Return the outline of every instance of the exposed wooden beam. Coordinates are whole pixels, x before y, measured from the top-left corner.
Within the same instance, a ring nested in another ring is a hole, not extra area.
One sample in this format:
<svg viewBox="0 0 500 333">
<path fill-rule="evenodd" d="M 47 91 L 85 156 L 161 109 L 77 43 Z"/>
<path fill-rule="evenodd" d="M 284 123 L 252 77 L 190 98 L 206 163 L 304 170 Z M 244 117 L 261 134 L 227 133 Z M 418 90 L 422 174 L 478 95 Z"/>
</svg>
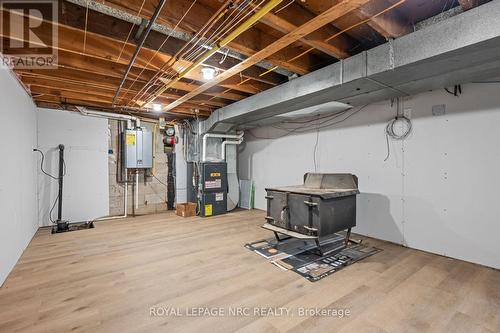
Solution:
<svg viewBox="0 0 500 333">
<path fill-rule="evenodd" d="M 65 92 L 59 95 L 55 95 L 51 94 L 50 90 L 35 88 L 32 92 L 34 96 L 33 98 L 36 103 L 40 102 L 61 105 L 81 106 L 102 108 L 112 110 L 109 106 L 109 103 L 97 97 L 85 96 L 79 96 Z M 192 110 L 187 108 L 177 108 L 176 111 L 171 111 L 173 114 L 181 116 L 191 116 L 200 115 L 204 117 L 208 116 L 207 112 L 196 113 Z M 143 115 L 151 117 L 148 111 L 136 112 Z"/>
<path fill-rule="evenodd" d="M 369 0 L 343 0 L 326 11 L 312 19 L 306 23 L 298 27 L 288 34 L 277 40 L 267 47 L 261 50 L 238 65 L 217 76 L 214 80 L 208 82 L 174 102 L 163 108 L 167 111 L 172 109 L 191 99 L 193 97 L 207 90 L 244 69 L 266 58 L 301 38 L 309 34 L 323 26 L 369 2 Z"/>
<path fill-rule="evenodd" d="M 347 58 L 349 55 L 346 50 L 340 50 L 332 45 L 320 40 L 311 39 L 306 36 L 302 38 L 301 37 L 300 41 L 307 45 L 315 48 L 335 58 L 340 59 Z M 297 28 L 296 26 L 283 19 L 276 15 L 272 14 L 268 14 L 267 16 L 262 19 L 262 23 L 263 23 L 285 34 L 289 33 Z"/>
<path fill-rule="evenodd" d="M 407 20 L 395 11 L 391 11 L 391 12 L 373 19 L 366 23 L 367 31 L 372 31 L 385 38 L 394 38 L 399 37 L 407 33 L 410 25 L 406 22 Z M 353 11 L 349 17 L 343 18 L 333 23 L 339 28 L 343 29 L 359 21 L 372 17 L 376 13 L 381 11 L 379 9 L 387 8 L 397 2 L 397 0 L 372 0 L 372 1 Z M 319 14 L 324 11 L 330 6 L 330 2 L 322 0 L 308 0 L 305 2 L 300 2 L 300 5 L 306 8 L 315 14 Z M 347 33 L 361 41 L 362 39 L 354 30 Z M 422 1 L 422 4 L 417 4 L 420 6 L 426 1 Z M 364 34 L 363 34 L 363 37 L 370 37 Z"/>
<path fill-rule="evenodd" d="M 120 78 L 125 69 L 125 59 L 121 62 L 116 62 L 110 59 L 112 53 L 108 50 L 115 50 L 122 44 L 114 40 L 98 36 L 92 33 L 87 33 L 87 54 L 83 55 L 78 50 L 83 48 L 83 32 L 79 30 L 60 25 L 59 30 L 65 37 L 59 39 L 59 64 L 61 68 L 57 70 L 47 69 L 47 73 L 51 73 L 65 69 L 75 69 L 97 75 L 102 75 L 106 76 L 105 80 L 112 77 Z M 141 73 L 141 79 L 138 80 L 135 87 L 140 87 L 145 84 L 147 80 L 153 76 L 159 63 L 155 63 L 155 69 L 145 69 L 147 56 L 152 56 L 152 52 L 144 50 L 142 60 L 138 62 L 131 72 L 131 78 L 136 79 Z M 221 91 L 228 89 L 252 94 L 266 89 L 271 86 L 261 82 L 250 81 L 246 84 L 242 85 L 237 85 L 237 79 L 222 85 L 223 89 Z M 226 98 L 232 100 L 240 100 L 248 95 L 239 95 L 235 92 L 224 94 L 213 94 L 219 97 Z M 198 86 L 193 84 L 188 85 L 184 83 L 180 82 L 174 86 L 174 88 L 190 91 Z M 201 80 L 200 75 L 192 75 L 187 78 Z M 131 80 L 124 86 L 127 88 L 134 82 Z M 170 59 L 161 55 L 160 59 L 166 60 Z M 96 56 L 100 53 L 104 53 L 102 57 Z M 113 80 L 117 85 L 119 81 Z M 186 64 L 182 62 L 180 64 L 185 66 Z M 8 48 L 3 49 L 8 52 Z"/>
<path fill-rule="evenodd" d="M 169 123 L 173 123 L 175 120 L 182 119 L 192 118 L 193 116 L 189 115 L 177 114 L 170 114 L 146 113 L 142 111 L 128 110 L 115 109 L 107 107 L 91 106 L 94 110 L 113 113 L 118 113 L 138 116 L 145 119 L 158 120 L 160 116 L 165 118 Z M 43 108 L 59 110 L 63 110 L 67 112 L 79 112 L 76 108 L 76 106 L 82 106 L 80 105 L 62 104 L 54 102 L 35 100 L 35 104 L 40 108 Z"/>
<path fill-rule="evenodd" d="M 338 59 L 343 59 L 348 57 L 351 55 L 349 51 L 354 46 L 354 42 L 349 40 L 342 36 L 331 43 L 324 42 L 324 40 L 338 32 L 338 30 L 331 27 L 325 26 L 312 33 L 311 34 L 300 39 L 300 41 L 306 45 L 313 47 L 329 55 Z M 267 14 L 260 22 L 285 34 L 289 33 L 301 25 L 312 19 L 315 15 L 311 13 L 297 4 L 294 3 L 288 6 L 282 11 L 280 11 L 279 15 L 272 13 Z"/>
<path fill-rule="evenodd" d="M 102 36 L 106 36 L 121 43 L 116 49 L 112 49 L 113 53 L 113 59 L 117 58 L 124 41 L 126 40 L 132 24 L 124 21 L 89 9 L 88 18 L 87 31 Z M 167 43 L 164 42 L 168 36 L 156 31 L 152 31 L 146 40 L 144 48 L 153 51 L 160 49 L 160 55 L 173 56 L 186 44 L 186 42 L 170 36 Z M 85 30 L 85 26 L 86 8 L 64 1 L 61 4 L 63 14 L 59 21 L 63 25 L 77 29 L 81 31 Z M 285 82 L 287 78 L 285 76 L 275 73 L 271 76 L 266 78 L 260 76 L 266 69 L 254 66 L 245 71 L 242 75 L 264 83 L 276 85 Z M 224 62 L 220 63 L 223 57 L 223 54 L 218 54 L 206 61 L 206 65 L 222 70 L 228 69 L 238 63 L 238 60 L 227 56 Z M 121 58 L 125 60 L 129 59 L 130 54 L 123 54 Z M 138 27 L 134 25 L 131 35 L 133 36 L 137 31 Z M 133 48 L 132 40 L 129 40 L 129 44 L 128 48 Z M 155 53 L 152 53 L 148 59 Z M 170 6 L 167 2 L 167 7 Z M 163 13 L 167 12 L 164 9 Z"/>
<path fill-rule="evenodd" d="M 65 69 L 74 69 L 87 72 L 91 75 L 95 74 L 110 77 L 120 77 L 125 69 L 125 62 L 134 46 L 127 44 L 124 49 L 124 54 L 122 58 L 119 62 L 113 61 L 116 59 L 117 53 L 123 43 L 114 39 L 92 33 L 87 33 L 86 55 L 82 54 L 83 48 L 83 31 L 63 25 L 59 25 L 59 65 Z M 220 89 L 211 93 L 212 96 L 226 98 L 232 100 L 239 100 L 246 97 L 249 94 L 254 94 L 273 86 L 260 81 L 270 82 L 267 79 L 258 81 L 251 80 L 242 85 L 236 78 L 234 78 L 221 85 L 225 89 Z M 150 63 L 148 69 L 144 69 L 148 61 L 155 53 L 151 50 L 142 50 L 140 59 L 134 67 L 131 74 L 131 78 L 138 78 L 140 74 L 142 78 L 138 80 L 138 87 L 142 86 L 146 80 L 151 78 L 162 63 L 169 60 L 169 56 L 160 53 L 157 60 Z M 173 88 L 189 91 L 196 88 L 197 84 L 187 84 L 181 82 Z M 188 77 L 188 79 L 195 80 L 201 80 L 200 74 Z M 222 93 L 222 91 L 232 88 L 234 92 L 228 93 Z M 49 27 L 45 30 L 40 33 L 50 34 Z M 254 74 L 264 73 L 264 69 L 260 69 Z M 242 95 L 237 95 L 237 90 L 246 94 Z M 180 62 L 179 65 L 186 66 L 186 62 Z M 127 87 L 133 82 L 129 81 L 126 86 Z M 226 61 L 226 65 L 232 63 Z M 46 70 L 50 73 L 54 70 Z"/>
<path fill-rule="evenodd" d="M 123 64 L 110 61 L 106 59 L 89 57 L 81 54 L 60 50 L 58 57 L 58 65 L 64 68 L 72 68 L 87 71 L 94 74 L 100 74 L 112 77 L 120 78 L 126 66 Z M 252 80 L 247 81 L 241 85 L 242 79 L 235 77 L 221 83 L 220 86 L 225 88 L 234 90 L 236 92 L 242 92 L 248 94 L 255 94 L 261 91 L 271 88 L 273 86 Z M 133 88 L 140 88 L 148 80 L 152 79 L 156 73 L 155 71 L 138 66 L 133 66 L 129 75 L 130 79 L 139 79 Z M 197 81 L 201 78 L 197 75 L 187 77 L 188 79 Z M 129 87 L 131 83 L 125 86 L 125 88 Z"/>
<path fill-rule="evenodd" d="M 23 77 L 28 76 L 34 76 L 46 79 L 53 79 L 60 80 L 63 82 L 73 82 L 85 84 L 87 85 L 89 89 L 109 89 L 115 88 L 118 81 L 118 78 L 100 74 L 95 74 L 89 75 L 88 72 L 72 68 L 59 68 L 55 70 L 39 69 L 24 69 L 15 71 Z M 208 97 L 201 98 L 202 100 L 212 97 L 217 97 L 216 101 L 221 101 L 226 104 L 231 102 L 240 100 L 247 97 L 233 92 L 220 92 L 208 91 L 203 94 Z M 185 93 L 197 87 L 197 86 L 185 82 L 181 82 L 175 88 L 161 95 L 168 98 L 176 98 Z M 127 86 L 133 81 L 128 80 Z M 179 91 L 175 92 L 177 88 Z"/>
<path fill-rule="evenodd" d="M 288 63 L 282 59 L 289 59 L 291 54 L 298 54 L 302 52 L 299 47 L 293 45 L 286 49 L 277 51 L 276 54 L 271 55 L 267 60 L 274 65 L 296 73 L 303 74 L 310 72 L 316 63 L 323 61 L 314 55 L 309 55 L 300 59 L 293 63 Z M 247 31 L 229 44 L 230 48 L 249 57 L 256 52 L 272 43 L 276 38 L 264 31 L 254 28 Z M 177 29 L 190 33 L 198 31 L 203 25 L 213 14 L 216 10 L 214 6 L 220 6 L 220 3 L 212 1 L 210 6 L 195 3 L 191 9 L 189 14 L 183 20 Z M 172 27 L 176 25 L 193 2 L 192 0 L 177 0 L 168 2 L 166 8 L 163 12 L 158 21 Z M 109 0 L 105 3 L 123 11 L 136 16 L 140 8 L 142 2 L 129 0 Z M 141 13 L 141 17 L 146 18 L 153 12 L 155 6 L 147 0 Z"/>
<path fill-rule="evenodd" d="M 22 80 L 31 91 L 38 94 L 46 94 L 54 96 L 58 96 L 68 98 L 82 98 L 82 87 L 75 84 L 65 84 L 61 85 L 56 82 L 48 80 L 37 80 L 33 78 L 25 78 Z M 106 102 L 113 98 L 113 93 L 108 90 L 100 89 L 96 90 L 84 90 L 85 98 L 88 99 Z M 191 103 L 185 103 L 183 106 L 189 109 L 199 109 L 201 115 L 210 115 L 215 108 L 206 103 L 203 105 L 199 105 Z M 159 103 L 168 104 L 169 100 L 163 97 L 159 99 Z M 177 109 L 172 111 L 177 112 Z"/>
<path fill-rule="evenodd" d="M 376 14 L 393 5 L 396 1 L 378 0 L 380 1 L 372 1 L 352 13 L 361 20 L 372 19 L 366 23 L 371 28 L 387 39 L 401 37 L 413 31 L 409 23 L 404 21 L 398 14 L 396 10 L 393 10 L 382 15 L 374 17 Z"/>
</svg>

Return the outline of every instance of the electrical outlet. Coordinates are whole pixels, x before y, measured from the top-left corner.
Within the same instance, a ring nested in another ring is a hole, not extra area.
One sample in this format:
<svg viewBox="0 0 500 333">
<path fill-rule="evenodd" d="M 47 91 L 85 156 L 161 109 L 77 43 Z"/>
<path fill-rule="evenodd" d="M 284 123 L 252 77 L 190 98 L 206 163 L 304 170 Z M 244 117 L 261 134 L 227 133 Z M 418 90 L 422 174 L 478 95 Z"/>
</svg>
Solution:
<svg viewBox="0 0 500 333">
<path fill-rule="evenodd" d="M 403 114 L 406 118 L 411 119 L 412 115 L 412 108 L 405 108 L 403 112 Z"/>
<path fill-rule="evenodd" d="M 441 116 L 446 114 L 446 105 L 444 104 L 440 104 L 442 105 L 434 105 L 432 108 L 432 115 L 435 116 Z"/>
</svg>

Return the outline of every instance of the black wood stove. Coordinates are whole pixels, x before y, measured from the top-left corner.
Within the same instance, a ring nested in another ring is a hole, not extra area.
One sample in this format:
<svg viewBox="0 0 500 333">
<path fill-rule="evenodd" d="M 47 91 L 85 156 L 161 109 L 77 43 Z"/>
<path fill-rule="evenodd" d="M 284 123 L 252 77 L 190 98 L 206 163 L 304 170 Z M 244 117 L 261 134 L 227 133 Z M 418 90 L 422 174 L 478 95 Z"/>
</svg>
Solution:
<svg viewBox="0 0 500 333">
<path fill-rule="evenodd" d="M 345 245 L 349 240 L 351 230 L 356 224 L 356 195 L 359 194 L 357 176 L 350 174 L 335 174 L 305 173 L 303 185 L 270 188 L 266 188 L 267 210 L 266 223 L 263 228 L 273 231 L 278 241 L 293 237 L 306 240 L 314 240 L 319 250 L 323 254 L 322 244 L 326 243 L 335 233 L 346 230 Z M 280 238 L 280 234 L 285 236 Z"/>
</svg>

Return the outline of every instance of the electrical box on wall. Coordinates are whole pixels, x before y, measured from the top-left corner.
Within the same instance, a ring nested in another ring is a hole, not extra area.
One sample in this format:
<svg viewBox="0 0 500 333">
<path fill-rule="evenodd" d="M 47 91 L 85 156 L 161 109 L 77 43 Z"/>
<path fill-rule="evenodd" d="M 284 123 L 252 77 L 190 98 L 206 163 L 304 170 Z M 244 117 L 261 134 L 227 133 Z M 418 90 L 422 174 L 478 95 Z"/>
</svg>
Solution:
<svg viewBox="0 0 500 333">
<path fill-rule="evenodd" d="M 123 134 L 123 148 L 124 146 L 123 159 L 125 168 L 136 169 L 145 169 L 153 167 L 153 153 L 152 132 L 144 128 L 136 128 L 138 129 L 126 130 Z"/>
</svg>

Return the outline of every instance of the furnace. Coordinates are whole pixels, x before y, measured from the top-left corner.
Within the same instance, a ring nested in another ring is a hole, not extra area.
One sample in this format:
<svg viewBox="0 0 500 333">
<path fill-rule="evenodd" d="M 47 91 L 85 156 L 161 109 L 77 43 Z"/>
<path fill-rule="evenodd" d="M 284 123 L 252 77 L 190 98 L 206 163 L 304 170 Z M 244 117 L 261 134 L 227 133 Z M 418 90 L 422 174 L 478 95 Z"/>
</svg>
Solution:
<svg viewBox="0 0 500 333">
<path fill-rule="evenodd" d="M 266 222 L 263 228 L 273 231 L 278 241 L 283 240 L 279 235 L 281 234 L 288 238 L 293 237 L 301 239 L 310 239 L 315 241 L 320 251 L 322 251 L 321 244 L 325 242 L 336 233 L 346 229 L 346 244 L 349 239 L 351 228 L 356 226 L 356 195 L 359 194 L 357 176 L 350 174 L 335 174 L 305 173 L 304 178 L 304 184 L 293 186 L 266 188 L 267 209 Z"/>
<path fill-rule="evenodd" d="M 224 214 L 227 212 L 227 188 L 228 184 L 227 179 L 227 164 L 224 162 L 205 162 L 201 164 L 201 184 L 200 188 L 201 192 L 201 206 L 200 208 L 202 217 L 206 217 Z"/>
</svg>

